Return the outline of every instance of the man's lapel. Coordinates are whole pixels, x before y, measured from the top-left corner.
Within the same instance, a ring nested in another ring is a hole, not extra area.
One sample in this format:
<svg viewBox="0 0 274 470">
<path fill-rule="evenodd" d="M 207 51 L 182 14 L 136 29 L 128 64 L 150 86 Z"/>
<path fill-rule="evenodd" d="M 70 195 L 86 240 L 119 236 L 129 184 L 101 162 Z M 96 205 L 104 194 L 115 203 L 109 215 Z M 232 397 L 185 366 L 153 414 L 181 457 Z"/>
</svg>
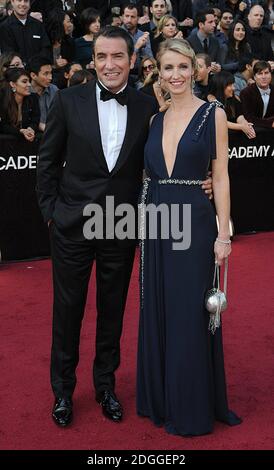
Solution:
<svg viewBox="0 0 274 470">
<path fill-rule="evenodd" d="M 87 137 L 90 142 L 93 152 L 98 159 L 102 168 L 109 173 L 102 146 L 101 135 L 99 123 L 98 112 L 96 97 L 96 81 L 92 80 L 86 86 L 82 88 L 79 94 L 79 100 L 76 100 L 76 102 L 79 107 L 78 109 L 82 127 Z"/>
<path fill-rule="evenodd" d="M 262 117 L 264 108 L 264 103 L 260 92 L 257 86 L 254 83 L 256 92 L 257 100 L 256 98 L 258 109 L 259 107 L 259 113 L 257 113 L 261 116 L 259 117 Z"/>
<path fill-rule="evenodd" d="M 267 110 L 266 112 L 267 116 L 272 117 L 274 113 L 274 88 L 271 84 L 270 86 L 270 93 L 268 105 Z"/>
</svg>

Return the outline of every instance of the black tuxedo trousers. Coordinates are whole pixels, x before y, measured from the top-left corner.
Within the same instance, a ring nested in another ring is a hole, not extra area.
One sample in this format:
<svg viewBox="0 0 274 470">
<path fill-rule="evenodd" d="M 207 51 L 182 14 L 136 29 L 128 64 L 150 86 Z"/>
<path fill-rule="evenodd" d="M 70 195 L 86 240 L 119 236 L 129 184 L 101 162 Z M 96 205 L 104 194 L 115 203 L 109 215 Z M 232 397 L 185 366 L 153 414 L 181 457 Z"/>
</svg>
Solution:
<svg viewBox="0 0 274 470">
<path fill-rule="evenodd" d="M 97 394 L 105 390 L 115 390 L 115 377 L 114 373 L 120 363 L 120 340 L 122 329 L 124 311 L 129 283 L 134 259 L 135 245 L 130 246 L 117 244 L 114 240 L 72 241 L 63 236 L 53 221 L 50 227 L 54 289 L 53 324 L 53 339 L 51 357 L 51 380 L 53 391 L 56 397 L 71 397 L 76 384 L 76 375 L 75 371 L 79 360 L 79 346 L 81 325 L 84 313 L 89 283 L 93 262 L 96 261 L 96 281 L 97 287 L 96 298 L 97 314 L 96 353 L 93 368 L 93 376 L 94 384 Z"/>
</svg>

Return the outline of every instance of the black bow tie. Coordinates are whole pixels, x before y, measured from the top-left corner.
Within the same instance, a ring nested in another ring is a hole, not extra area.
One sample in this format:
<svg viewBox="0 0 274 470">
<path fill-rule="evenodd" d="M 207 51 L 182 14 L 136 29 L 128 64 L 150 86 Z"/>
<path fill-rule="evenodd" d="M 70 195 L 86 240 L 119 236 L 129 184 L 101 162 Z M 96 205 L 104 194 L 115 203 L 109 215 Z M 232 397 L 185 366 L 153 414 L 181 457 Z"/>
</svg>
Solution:
<svg viewBox="0 0 274 470">
<path fill-rule="evenodd" d="M 109 100 L 114 99 L 122 106 L 127 105 L 128 101 L 128 90 L 127 86 L 122 92 L 117 93 L 113 93 L 105 88 L 98 82 L 97 83 L 100 89 L 100 100 L 104 101 L 104 102 Z"/>
</svg>

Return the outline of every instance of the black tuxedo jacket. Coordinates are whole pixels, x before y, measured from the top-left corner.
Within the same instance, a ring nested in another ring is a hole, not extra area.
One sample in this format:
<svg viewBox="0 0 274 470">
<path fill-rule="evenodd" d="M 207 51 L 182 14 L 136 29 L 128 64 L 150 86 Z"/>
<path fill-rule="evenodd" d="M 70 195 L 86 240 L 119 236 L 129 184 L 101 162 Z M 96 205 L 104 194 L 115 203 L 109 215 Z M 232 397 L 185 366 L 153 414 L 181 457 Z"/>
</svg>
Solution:
<svg viewBox="0 0 274 470">
<path fill-rule="evenodd" d="M 264 118 L 262 118 L 263 112 L 263 101 L 259 90 L 258 89 L 256 84 L 253 84 L 246 87 L 242 90 L 240 94 L 240 98 L 242 103 L 242 109 L 244 117 L 250 122 L 252 122 L 256 127 L 271 128 L 274 121 L 274 88 L 270 85 L 271 90 L 267 109 Z"/>
<path fill-rule="evenodd" d="M 83 208 L 90 203 L 104 204 L 106 195 L 115 197 L 115 206 L 122 203 L 129 203 L 136 206 L 142 180 L 144 146 L 148 132 L 150 117 L 158 110 L 154 99 L 129 87 L 128 115 L 125 138 L 115 167 L 109 172 L 102 148 L 96 98 L 96 84 L 95 80 L 85 84 L 63 90 L 56 94 L 50 110 L 46 127 L 39 151 L 39 157 L 37 177 L 37 188 L 40 207 L 45 221 L 53 219 L 58 228 L 69 238 L 76 239 L 83 239 L 83 224 L 87 219 L 83 215 Z"/>
</svg>

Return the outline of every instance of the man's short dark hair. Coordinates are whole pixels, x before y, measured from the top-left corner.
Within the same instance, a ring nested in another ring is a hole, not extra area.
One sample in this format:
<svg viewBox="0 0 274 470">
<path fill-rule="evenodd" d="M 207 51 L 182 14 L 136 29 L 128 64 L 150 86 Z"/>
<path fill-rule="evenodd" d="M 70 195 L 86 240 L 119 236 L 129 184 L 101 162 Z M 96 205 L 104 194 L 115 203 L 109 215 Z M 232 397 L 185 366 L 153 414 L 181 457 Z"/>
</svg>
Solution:
<svg viewBox="0 0 274 470">
<path fill-rule="evenodd" d="M 36 55 L 38 56 L 34 56 L 29 60 L 27 70 L 28 68 L 29 73 L 33 72 L 34 73 L 37 75 L 43 66 L 52 65 L 50 60 L 46 57 L 40 56 Z"/>
<path fill-rule="evenodd" d="M 134 52 L 134 44 L 132 39 L 129 33 L 125 30 L 124 29 L 117 26 L 110 26 L 108 25 L 101 29 L 94 39 L 94 49 L 95 51 L 96 41 L 97 41 L 99 37 L 104 37 L 110 39 L 119 38 L 123 39 L 126 43 L 129 57 L 133 57 L 132 56 Z"/>
<path fill-rule="evenodd" d="M 232 10 L 229 8 L 224 8 L 221 12 L 221 17 L 220 17 L 221 19 L 224 13 L 228 13 L 232 15 L 234 19 L 234 14 Z"/>
<path fill-rule="evenodd" d="M 158 0 L 151 0 L 150 6 L 152 6 L 155 1 L 160 1 Z M 164 2 L 167 7 L 167 1 L 165 0 L 161 0 L 164 1 Z"/>
<path fill-rule="evenodd" d="M 254 59 L 252 55 L 253 54 L 244 54 L 246 55 L 242 56 L 239 62 L 239 64 L 238 69 L 240 73 L 244 72 L 246 70 L 246 66 L 249 65 L 251 66 Z"/>
<path fill-rule="evenodd" d="M 195 22 L 198 27 L 200 22 L 204 24 L 206 21 L 206 16 L 209 15 L 213 15 L 214 17 L 214 10 L 209 8 L 207 9 L 206 9 L 197 13 L 196 20 Z"/>
<path fill-rule="evenodd" d="M 135 9 L 137 10 L 137 14 L 139 18 L 141 16 L 141 12 L 140 8 L 137 4 L 129 3 L 124 5 L 123 4 L 122 10 L 122 14 L 124 14 L 125 9 L 127 9 L 131 10 Z"/>
<path fill-rule="evenodd" d="M 69 84 L 70 87 L 75 86 L 80 84 L 86 79 L 87 82 L 94 79 L 94 77 L 92 73 L 88 70 L 84 69 L 82 70 L 76 71 L 71 78 Z"/>
<path fill-rule="evenodd" d="M 268 69 L 271 74 L 271 67 L 269 63 L 265 61 L 257 61 L 253 68 L 253 73 L 254 75 L 261 72 L 266 69 Z"/>
<path fill-rule="evenodd" d="M 211 59 L 209 55 L 205 53 L 200 53 L 196 54 L 196 59 L 200 58 L 200 59 L 204 60 L 206 67 L 210 67 L 211 65 Z"/>
</svg>

